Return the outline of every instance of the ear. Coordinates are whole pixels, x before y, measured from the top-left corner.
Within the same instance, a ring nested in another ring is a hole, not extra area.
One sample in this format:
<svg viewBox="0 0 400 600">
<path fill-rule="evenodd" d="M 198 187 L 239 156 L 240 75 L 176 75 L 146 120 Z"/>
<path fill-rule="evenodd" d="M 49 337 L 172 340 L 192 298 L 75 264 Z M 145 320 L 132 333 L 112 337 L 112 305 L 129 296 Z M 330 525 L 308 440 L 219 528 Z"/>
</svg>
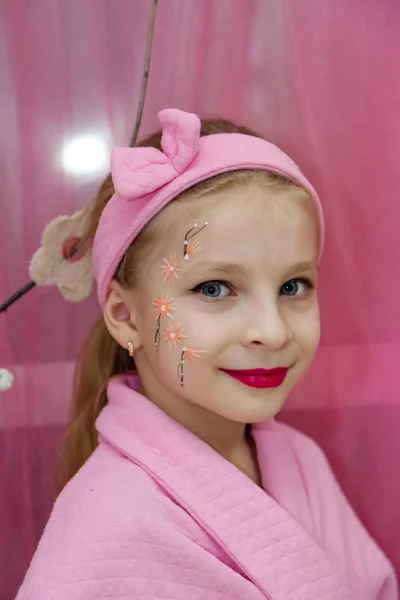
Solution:
<svg viewBox="0 0 400 600">
<path fill-rule="evenodd" d="M 137 351 L 141 346 L 140 336 L 138 331 L 134 298 L 134 292 L 124 289 L 114 279 L 110 284 L 108 294 L 103 313 L 105 323 L 109 332 L 112 336 L 123 348 L 128 349 L 128 342 L 132 342 L 134 351 Z"/>
</svg>

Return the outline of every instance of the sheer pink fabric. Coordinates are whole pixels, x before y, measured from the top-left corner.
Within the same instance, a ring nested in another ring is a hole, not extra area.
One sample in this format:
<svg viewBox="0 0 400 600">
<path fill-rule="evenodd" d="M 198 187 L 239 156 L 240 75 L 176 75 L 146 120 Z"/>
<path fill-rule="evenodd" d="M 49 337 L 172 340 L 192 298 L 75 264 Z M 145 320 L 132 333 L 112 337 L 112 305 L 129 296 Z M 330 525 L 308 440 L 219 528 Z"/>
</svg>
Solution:
<svg viewBox="0 0 400 600">
<path fill-rule="evenodd" d="M 283 419 L 312 435 L 326 452 L 347 495 L 373 535 L 400 570 L 399 458 L 400 385 L 398 374 L 400 339 L 398 262 L 400 254 L 398 227 L 400 215 L 399 122 L 400 11 L 396 0 L 337 0 L 327 3 L 316 0 L 267 0 L 165 0 L 159 3 L 152 63 L 142 134 L 156 127 L 156 111 L 170 105 L 209 116 L 222 115 L 257 129 L 292 156 L 315 185 L 323 200 L 327 223 L 327 243 L 320 284 L 324 339 L 313 369 L 289 401 Z M 74 177 L 60 167 L 60 152 L 65 144 L 79 135 L 96 134 L 108 144 L 127 144 L 132 132 L 140 85 L 150 0 L 72 0 L 68 2 L 44 0 L 40 2 L 3 3 L 0 30 L 1 95 L 0 100 L 1 161 L 0 292 L 1 301 L 27 281 L 27 262 L 38 245 L 44 224 L 60 213 L 70 214 L 82 206 L 94 193 L 103 173 Z M 11 369 L 17 379 L 12 390 L 0 396 L 0 600 L 11 600 L 21 580 L 52 505 L 55 447 L 66 420 L 73 356 L 98 311 L 94 298 L 80 305 L 66 303 L 55 289 L 35 289 L 0 317 L 0 366 Z"/>
</svg>

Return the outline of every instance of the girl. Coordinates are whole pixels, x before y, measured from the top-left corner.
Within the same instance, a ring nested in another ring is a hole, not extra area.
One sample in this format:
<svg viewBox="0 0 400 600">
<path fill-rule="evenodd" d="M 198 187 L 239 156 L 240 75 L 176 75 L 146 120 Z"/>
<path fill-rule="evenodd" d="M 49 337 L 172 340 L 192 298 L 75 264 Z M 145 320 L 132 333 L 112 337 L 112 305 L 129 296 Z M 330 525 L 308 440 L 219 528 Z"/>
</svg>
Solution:
<svg viewBox="0 0 400 600">
<path fill-rule="evenodd" d="M 396 578 L 390 565 L 361 524 L 341 492 L 320 449 L 310 438 L 275 420 L 290 391 L 308 369 L 319 342 L 320 330 L 317 294 L 318 265 L 323 243 L 323 221 L 320 203 L 314 189 L 284 152 L 247 130 L 226 122 L 200 121 L 197 116 L 177 110 L 163 110 L 159 115 L 163 130 L 135 148 L 115 149 L 112 156 L 112 178 L 105 181 L 89 215 L 87 242 L 93 241 L 93 264 L 102 316 L 87 340 L 77 367 L 74 416 L 67 440 L 68 484 L 60 495 L 17 600 L 165 599 L 244 600 L 396 600 Z"/>
</svg>

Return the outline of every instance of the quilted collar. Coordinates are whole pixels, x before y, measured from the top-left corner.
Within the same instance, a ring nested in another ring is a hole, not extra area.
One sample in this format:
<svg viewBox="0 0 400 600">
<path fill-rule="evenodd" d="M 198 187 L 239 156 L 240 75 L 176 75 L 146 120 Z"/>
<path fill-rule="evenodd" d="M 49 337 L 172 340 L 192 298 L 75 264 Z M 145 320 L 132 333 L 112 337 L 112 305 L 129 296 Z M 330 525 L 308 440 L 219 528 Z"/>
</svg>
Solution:
<svg viewBox="0 0 400 600">
<path fill-rule="evenodd" d="M 154 480 L 174 498 L 226 552 L 269 600 L 316 600 L 323 596 L 325 600 L 348 600 L 352 599 L 331 560 L 301 524 L 269 494 L 256 485 L 238 469 L 191 432 L 182 426 L 134 389 L 138 383 L 137 378 L 129 376 L 112 379 L 108 388 L 109 404 L 104 408 L 97 421 L 97 427 L 100 437 L 152 476 Z M 266 433 L 274 427 L 274 422 L 253 428 L 263 480 L 267 484 L 272 472 L 266 457 Z M 292 488 L 299 503 L 298 489 Z"/>
</svg>

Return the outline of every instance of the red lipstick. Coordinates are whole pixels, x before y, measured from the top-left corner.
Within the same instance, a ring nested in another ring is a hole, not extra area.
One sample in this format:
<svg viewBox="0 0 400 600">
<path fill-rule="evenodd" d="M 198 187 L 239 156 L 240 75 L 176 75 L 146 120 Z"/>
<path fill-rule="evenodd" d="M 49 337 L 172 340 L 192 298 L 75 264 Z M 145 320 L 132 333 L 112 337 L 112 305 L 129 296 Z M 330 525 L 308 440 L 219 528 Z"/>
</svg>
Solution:
<svg viewBox="0 0 400 600">
<path fill-rule="evenodd" d="M 279 387 L 283 382 L 289 368 L 283 367 L 273 369 L 267 370 L 263 369 L 243 370 L 234 370 L 220 369 L 225 373 L 249 387 L 261 389 L 272 388 Z"/>
</svg>

